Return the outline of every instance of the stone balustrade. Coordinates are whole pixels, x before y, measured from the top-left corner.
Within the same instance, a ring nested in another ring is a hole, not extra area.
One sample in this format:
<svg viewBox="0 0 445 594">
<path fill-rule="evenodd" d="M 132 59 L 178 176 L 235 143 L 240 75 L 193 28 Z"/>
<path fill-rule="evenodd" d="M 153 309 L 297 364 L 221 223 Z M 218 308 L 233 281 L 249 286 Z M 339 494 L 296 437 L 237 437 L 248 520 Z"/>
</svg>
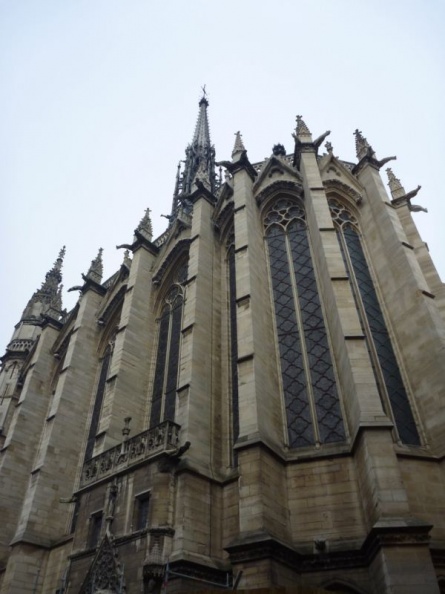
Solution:
<svg viewBox="0 0 445 594">
<path fill-rule="evenodd" d="M 179 445 L 179 436 L 180 426 L 170 421 L 166 421 L 154 427 L 140 433 L 110 449 L 105 451 L 89 460 L 84 464 L 80 484 L 80 488 L 82 488 L 124 470 L 153 456 L 160 453 L 177 448 Z"/>
</svg>

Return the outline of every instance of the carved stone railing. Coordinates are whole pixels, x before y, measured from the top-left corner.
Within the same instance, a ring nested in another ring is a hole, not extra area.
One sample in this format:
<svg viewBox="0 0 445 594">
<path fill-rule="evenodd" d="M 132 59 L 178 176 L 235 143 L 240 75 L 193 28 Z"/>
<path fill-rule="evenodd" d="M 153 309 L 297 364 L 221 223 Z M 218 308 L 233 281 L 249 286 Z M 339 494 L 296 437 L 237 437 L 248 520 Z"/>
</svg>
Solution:
<svg viewBox="0 0 445 594">
<path fill-rule="evenodd" d="M 166 242 L 168 238 L 170 233 L 170 229 L 167 229 L 165 232 L 160 235 L 157 239 L 153 241 L 154 245 L 159 248 Z"/>
<path fill-rule="evenodd" d="M 155 455 L 169 450 L 173 450 L 179 446 L 179 436 L 180 426 L 170 421 L 166 421 L 156 426 L 147 430 L 96 456 L 86 462 L 83 468 L 80 484 L 80 488 L 82 488 L 128 468 Z"/>
<path fill-rule="evenodd" d="M 11 352 L 22 352 L 27 351 L 31 349 L 34 343 L 34 339 L 13 339 L 7 346 L 7 350 Z"/>
</svg>

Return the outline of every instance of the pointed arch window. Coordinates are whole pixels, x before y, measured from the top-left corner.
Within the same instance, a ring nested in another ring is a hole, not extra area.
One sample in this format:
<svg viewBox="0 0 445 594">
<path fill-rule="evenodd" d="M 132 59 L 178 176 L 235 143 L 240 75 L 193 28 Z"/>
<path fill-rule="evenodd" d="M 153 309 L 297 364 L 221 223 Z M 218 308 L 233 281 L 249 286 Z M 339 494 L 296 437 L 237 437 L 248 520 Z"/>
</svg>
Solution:
<svg viewBox="0 0 445 594">
<path fill-rule="evenodd" d="M 152 427 L 164 420 L 174 421 L 175 416 L 176 394 L 178 375 L 181 332 L 184 300 L 184 286 L 187 276 L 187 262 L 178 269 L 174 281 L 167 292 L 158 322 L 159 326 L 157 355 L 156 359 L 150 418 L 150 426 Z"/>
<path fill-rule="evenodd" d="M 420 445 L 420 440 L 415 421 L 393 347 L 363 248 L 357 220 L 352 213 L 339 200 L 329 199 L 329 206 L 336 229 L 343 257 L 356 303 L 361 323 L 366 339 L 377 383 L 383 402 L 388 404 L 390 415 L 393 419 L 401 441 L 406 444 Z"/>
<path fill-rule="evenodd" d="M 274 203 L 265 218 L 265 228 L 274 305 L 276 330 L 282 385 L 286 415 L 289 446 L 293 448 L 312 446 L 318 443 L 333 443 L 345 440 L 345 433 L 330 348 L 312 260 L 303 201 L 284 197 Z"/>
<path fill-rule="evenodd" d="M 110 363 L 112 353 L 114 345 L 114 336 L 110 341 L 100 362 L 100 368 L 99 379 L 96 391 L 92 414 L 86 447 L 84 462 L 92 458 L 99 424 L 106 384 Z"/>
</svg>

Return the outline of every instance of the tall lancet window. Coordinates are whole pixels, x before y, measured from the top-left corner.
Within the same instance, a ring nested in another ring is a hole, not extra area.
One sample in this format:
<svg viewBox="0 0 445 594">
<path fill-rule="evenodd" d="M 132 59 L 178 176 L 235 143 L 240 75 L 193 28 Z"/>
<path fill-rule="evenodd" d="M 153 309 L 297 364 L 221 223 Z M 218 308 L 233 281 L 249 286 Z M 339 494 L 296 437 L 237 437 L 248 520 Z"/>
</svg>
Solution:
<svg viewBox="0 0 445 594">
<path fill-rule="evenodd" d="M 228 272 L 229 294 L 229 322 L 230 344 L 230 373 L 231 395 L 232 442 L 235 443 L 239 435 L 239 405 L 238 382 L 238 349 L 236 303 L 236 278 L 235 257 L 234 232 L 229 235 L 227 242 L 227 258 Z"/>
<path fill-rule="evenodd" d="M 96 390 L 93 408 L 88 435 L 85 453 L 85 461 L 90 459 L 93 455 L 94 448 L 98 429 L 106 385 L 107 378 L 116 335 L 116 327 L 108 340 L 108 343 L 100 360 L 100 369 L 98 382 Z"/>
<path fill-rule="evenodd" d="M 416 425 L 391 341 L 364 252 L 356 219 L 350 211 L 341 203 L 332 199 L 329 202 L 332 217 L 335 223 L 346 268 L 347 269 L 373 366 L 374 372 L 383 401 L 390 404 L 390 414 L 393 418 L 401 441 L 406 444 L 420 445 L 420 440 Z"/>
<path fill-rule="evenodd" d="M 327 333 L 318 291 L 309 242 L 304 206 L 302 201 L 283 197 L 276 201 L 265 217 L 266 238 L 268 247 L 282 385 L 287 420 L 288 442 L 291 448 L 311 446 L 317 444 L 341 442 L 346 438 Z"/>
<path fill-rule="evenodd" d="M 158 336 L 158 343 L 150 418 L 150 427 L 154 426 L 165 420 L 175 421 L 176 394 L 178 375 L 181 332 L 184 300 L 184 284 L 187 277 L 187 266 L 185 262 L 178 270 L 171 285 L 166 294 L 158 323 L 159 327 Z"/>
</svg>

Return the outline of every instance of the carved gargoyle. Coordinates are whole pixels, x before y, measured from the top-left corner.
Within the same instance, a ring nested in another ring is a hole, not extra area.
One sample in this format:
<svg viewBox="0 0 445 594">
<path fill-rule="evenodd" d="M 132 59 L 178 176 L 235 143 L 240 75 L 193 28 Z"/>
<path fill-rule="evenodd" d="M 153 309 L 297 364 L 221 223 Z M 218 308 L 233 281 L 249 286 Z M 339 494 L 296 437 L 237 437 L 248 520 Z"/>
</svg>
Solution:
<svg viewBox="0 0 445 594">
<path fill-rule="evenodd" d="M 329 130 L 323 134 L 318 137 L 313 143 L 316 149 L 318 150 L 319 147 L 326 137 L 330 135 L 331 131 Z"/>
<path fill-rule="evenodd" d="M 417 195 L 417 194 L 421 188 L 421 185 L 419 185 L 416 189 L 409 192 L 404 196 L 406 200 L 410 200 Z"/>
<path fill-rule="evenodd" d="M 380 169 L 383 165 L 392 160 L 397 160 L 397 157 L 395 156 L 389 156 L 391 157 L 387 157 L 380 160 L 377 160 L 377 164 L 379 168 Z"/>
</svg>

